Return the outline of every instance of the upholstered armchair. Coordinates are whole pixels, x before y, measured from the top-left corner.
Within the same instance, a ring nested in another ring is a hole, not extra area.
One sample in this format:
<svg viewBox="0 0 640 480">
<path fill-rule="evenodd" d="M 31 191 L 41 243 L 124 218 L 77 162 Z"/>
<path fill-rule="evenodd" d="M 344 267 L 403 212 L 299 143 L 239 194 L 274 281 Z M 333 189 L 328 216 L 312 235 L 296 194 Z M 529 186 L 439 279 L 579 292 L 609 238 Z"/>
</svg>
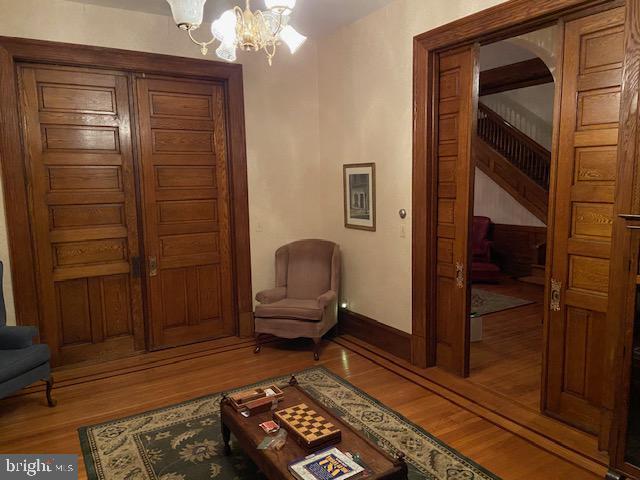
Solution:
<svg viewBox="0 0 640 480">
<path fill-rule="evenodd" d="M 341 262 L 339 246 L 332 242 L 321 240 L 302 240 L 283 246 L 276 251 L 276 284 L 275 288 L 257 293 L 256 300 L 261 303 L 255 309 L 256 354 L 260 352 L 263 335 L 269 335 L 289 339 L 304 337 L 314 339 L 314 360 L 319 360 L 321 339 L 337 322 L 337 311 L 340 280 Z"/>
<path fill-rule="evenodd" d="M 50 350 L 46 344 L 32 344 L 33 338 L 38 335 L 38 328 L 31 326 L 6 326 L 6 311 L 2 287 L 3 265 L 0 261 L 0 398 L 3 398 L 15 392 L 40 380 L 46 381 L 46 396 L 48 404 L 51 408 L 56 404 L 51 395 L 53 380 L 50 369 Z"/>
<path fill-rule="evenodd" d="M 496 282 L 503 276 L 498 265 L 492 261 L 491 255 L 491 251 L 493 243 L 489 238 L 489 234 L 491 225 L 491 219 L 484 216 L 474 216 L 471 240 L 472 258 L 472 282 Z"/>
</svg>

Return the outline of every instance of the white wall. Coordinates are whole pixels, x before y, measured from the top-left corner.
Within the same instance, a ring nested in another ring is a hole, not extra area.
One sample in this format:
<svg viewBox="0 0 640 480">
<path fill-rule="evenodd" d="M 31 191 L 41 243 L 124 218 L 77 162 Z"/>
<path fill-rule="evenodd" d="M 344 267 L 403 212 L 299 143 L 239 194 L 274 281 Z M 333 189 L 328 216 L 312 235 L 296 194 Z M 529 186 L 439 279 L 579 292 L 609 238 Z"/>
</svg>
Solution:
<svg viewBox="0 0 640 480">
<path fill-rule="evenodd" d="M 387 6 L 317 42 L 308 44 L 294 57 L 279 55 L 273 69 L 266 68 L 260 56 L 246 57 L 245 82 L 253 277 L 254 291 L 272 285 L 273 253 L 276 247 L 290 240 L 306 237 L 322 237 L 340 242 L 344 253 L 343 292 L 352 309 L 407 332 L 411 330 L 412 40 L 413 36 L 498 3 L 503 0 L 397 0 Z M 0 34 L 196 57 L 200 54 L 166 17 L 80 5 L 62 0 L 0 0 Z M 374 233 L 344 229 L 343 223 L 342 186 L 342 164 L 374 161 L 377 165 L 377 210 L 378 230 Z M 397 213 L 400 208 L 408 209 L 409 216 L 403 223 Z M 7 260 L 6 250 L 0 250 L 0 258 Z"/>
<path fill-rule="evenodd" d="M 546 225 L 542 222 L 528 210 L 518 202 L 505 190 L 479 169 L 475 168 L 475 175 L 474 200 L 474 215 L 490 217 L 493 223 L 527 226 L 532 226 L 545 227 Z"/>
<path fill-rule="evenodd" d="M 497 0 L 397 0 L 387 6 L 319 41 L 320 136 L 321 162 L 326 167 L 324 203 L 329 216 L 329 235 L 341 244 L 344 257 L 343 294 L 351 309 L 406 332 L 411 332 L 411 213 L 412 145 L 412 36 L 501 2 Z M 377 170 L 377 233 L 345 229 L 343 225 L 342 192 L 342 164 L 375 161 Z M 397 211 L 406 208 L 410 215 L 403 223 Z M 400 236 L 404 225 L 406 236 Z"/>
<path fill-rule="evenodd" d="M 282 50 L 271 69 L 262 55 L 246 55 L 241 59 L 244 63 L 250 216 L 252 232 L 252 268 L 254 292 L 273 285 L 273 253 L 278 246 L 293 239 L 320 236 L 326 231 L 323 224 L 323 205 L 319 200 L 325 193 L 325 188 L 317 180 L 324 170 L 319 161 L 319 125 L 316 45 L 309 41 L 294 57 Z M 0 35 L 50 40 L 201 58 L 199 51 L 175 26 L 169 17 L 107 8 L 58 0 L 0 0 Z M 10 268 L 4 215 L 4 197 L 0 197 L 0 259 Z M 5 286 L 9 324 L 13 324 L 15 319 L 10 276 L 7 271 Z M 263 232 L 256 233 L 259 224 Z"/>
</svg>

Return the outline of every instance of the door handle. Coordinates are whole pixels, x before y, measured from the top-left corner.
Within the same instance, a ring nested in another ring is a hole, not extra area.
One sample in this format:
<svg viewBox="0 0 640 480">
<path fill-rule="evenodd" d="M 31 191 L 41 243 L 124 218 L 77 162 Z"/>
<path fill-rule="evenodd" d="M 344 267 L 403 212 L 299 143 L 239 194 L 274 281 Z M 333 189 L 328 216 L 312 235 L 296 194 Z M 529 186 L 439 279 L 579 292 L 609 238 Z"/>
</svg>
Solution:
<svg viewBox="0 0 640 480">
<path fill-rule="evenodd" d="M 461 289 L 464 288 L 464 266 L 461 262 L 457 262 L 456 265 L 456 286 Z"/>
<path fill-rule="evenodd" d="M 158 264 L 157 257 L 155 256 L 150 256 L 149 259 L 149 277 L 153 277 L 157 276 Z"/>
<path fill-rule="evenodd" d="M 619 214 L 618 216 L 623 219 L 630 221 L 640 221 L 640 215 L 634 214 Z"/>
<path fill-rule="evenodd" d="M 560 311 L 560 303 L 562 286 L 562 282 L 555 279 L 551 279 L 551 283 L 550 306 L 550 310 L 555 312 Z"/>
<path fill-rule="evenodd" d="M 619 214 L 618 217 L 630 222 L 636 221 L 636 222 L 640 221 L 640 215 L 636 214 Z M 636 225 L 627 225 L 626 229 L 635 230 L 640 230 L 640 226 Z"/>
</svg>

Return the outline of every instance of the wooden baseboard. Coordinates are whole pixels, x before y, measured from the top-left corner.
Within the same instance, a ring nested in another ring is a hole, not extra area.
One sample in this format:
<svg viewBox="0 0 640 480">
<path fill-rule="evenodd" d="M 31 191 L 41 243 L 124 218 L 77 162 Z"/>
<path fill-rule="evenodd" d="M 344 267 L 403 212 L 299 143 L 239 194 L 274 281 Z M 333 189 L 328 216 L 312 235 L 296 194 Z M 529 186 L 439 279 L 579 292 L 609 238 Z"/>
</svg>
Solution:
<svg viewBox="0 0 640 480">
<path fill-rule="evenodd" d="M 411 334 L 402 331 L 381 323 L 366 316 L 349 310 L 341 308 L 339 312 L 339 334 L 347 334 L 364 341 L 381 349 L 397 357 L 406 361 L 411 361 Z"/>
<path fill-rule="evenodd" d="M 345 334 L 338 337 L 332 341 L 349 349 L 423 387 L 490 422 L 534 444 L 547 451 L 599 476 L 604 476 L 608 462 L 608 455 L 598 450 L 597 438 L 522 406 L 511 400 L 436 368 L 419 368 L 380 349 L 350 335 Z"/>
</svg>

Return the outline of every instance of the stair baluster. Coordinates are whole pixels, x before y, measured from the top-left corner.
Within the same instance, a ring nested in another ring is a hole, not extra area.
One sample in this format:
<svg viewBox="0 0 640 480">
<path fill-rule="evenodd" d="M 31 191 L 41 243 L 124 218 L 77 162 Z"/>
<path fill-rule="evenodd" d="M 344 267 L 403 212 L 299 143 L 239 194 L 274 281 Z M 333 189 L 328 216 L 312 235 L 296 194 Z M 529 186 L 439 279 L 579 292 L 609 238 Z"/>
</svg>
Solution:
<svg viewBox="0 0 640 480">
<path fill-rule="evenodd" d="M 549 151 L 512 125 L 498 114 L 482 103 L 478 105 L 478 136 L 505 157 L 515 166 L 548 192 L 549 186 L 549 168 L 551 156 Z"/>
</svg>

